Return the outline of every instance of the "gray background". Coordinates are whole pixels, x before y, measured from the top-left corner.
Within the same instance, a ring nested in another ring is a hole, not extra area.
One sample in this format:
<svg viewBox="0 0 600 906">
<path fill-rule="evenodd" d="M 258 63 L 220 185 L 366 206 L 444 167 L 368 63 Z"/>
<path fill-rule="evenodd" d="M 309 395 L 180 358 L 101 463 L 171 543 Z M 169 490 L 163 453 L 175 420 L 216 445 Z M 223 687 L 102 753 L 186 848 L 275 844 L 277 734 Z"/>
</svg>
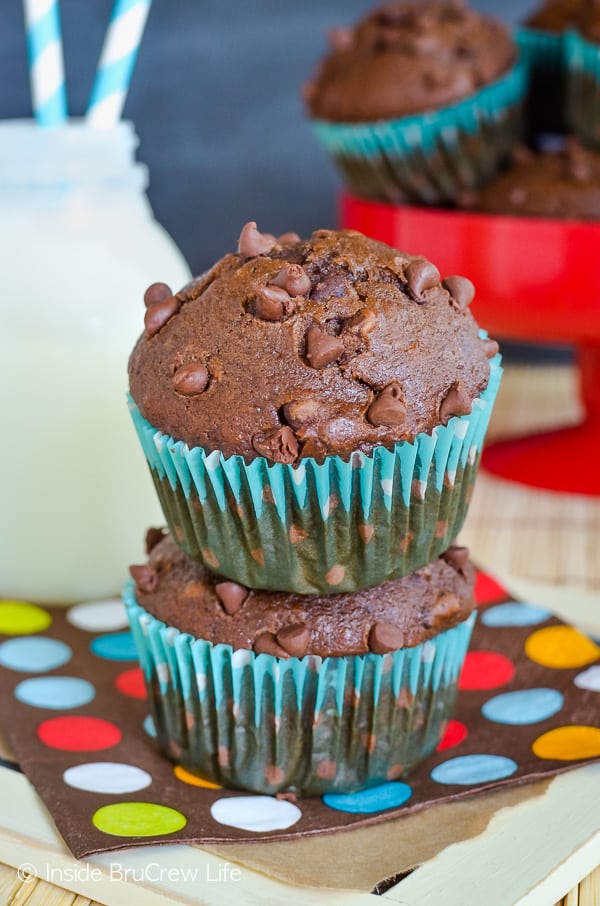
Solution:
<svg viewBox="0 0 600 906">
<path fill-rule="evenodd" d="M 324 151 L 318 146 L 303 112 L 299 90 L 326 49 L 325 33 L 331 26 L 352 23 L 377 0 L 302 0 L 298 2 L 270 0 L 154 0 L 125 109 L 125 117 L 133 119 L 141 140 L 139 156 L 150 167 L 150 199 L 157 216 L 182 249 L 194 272 L 199 272 L 234 246 L 242 223 L 253 218 L 263 230 L 276 233 L 294 230 L 306 236 L 317 227 L 335 227 L 338 178 Z M 113 0 L 61 0 L 70 113 L 78 116 L 84 112 Z M 31 116 L 25 40 L 21 0 L 0 0 L 0 117 Z M 481 0 L 470 5 L 514 23 L 537 5 L 535 0 L 509 0 L 501 5 Z"/>
</svg>

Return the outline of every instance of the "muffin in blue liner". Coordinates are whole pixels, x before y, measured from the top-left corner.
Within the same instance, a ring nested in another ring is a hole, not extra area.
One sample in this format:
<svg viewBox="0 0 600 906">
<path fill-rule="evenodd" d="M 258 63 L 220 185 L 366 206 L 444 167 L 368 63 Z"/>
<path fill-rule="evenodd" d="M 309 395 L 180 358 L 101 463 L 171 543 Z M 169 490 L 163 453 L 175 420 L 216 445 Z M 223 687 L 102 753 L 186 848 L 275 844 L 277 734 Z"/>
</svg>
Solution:
<svg viewBox="0 0 600 906">
<path fill-rule="evenodd" d="M 303 796 L 352 791 L 402 776 L 437 747 L 452 712 L 460 669 L 465 658 L 475 616 L 471 605 L 461 600 L 462 611 L 457 614 L 457 595 L 446 593 L 436 607 L 462 621 L 436 634 L 439 622 L 434 616 L 421 644 L 389 651 L 403 636 L 410 641 L 410 634 L 387 623 L 376 624 L 385 630 L 371 630 L 368 644 L 385 653 L 339 656 L 290 656 L 276 641 L 293 651 L 300 634 L 296 625 L 294 632 L 261 633 L 254 643 L 255 650 L 204 640 L 159 620 L 138 603 L 133 582 L 123 590 L 128 616 L 148 691 L 148 698 L 160 748 L 167 757 L 204 778 L 224 786 L 267 793 L 288 792 Z M 298 620 L 294 602 L 276 601 L 280 615 L 271 619 Z M 352 621 L 352 602 L 342 595 L 337 620 Z M 250 616 L 257 597 L 242 606 Z M 212 609 L 212 592 L 205 607 Z M 304 648 L 309 630 L 304 626 Z M 304 612 L 310 622 L 310 604 Z"/>
<path fill-rule="evenodd" d="M 227 577 L 253 588 L 277 589 L 306 594 L 352 591 L 408 574 L 439 556 L 456 538 L 464 522 L 488 424 L 502 374 L 499 353 L 492 360 L 488 386 L 473 403 L 472 413 L 450 419 L 448 424 L 389 449 L 378 447 L 369 455 L 354 452 L 347 461 L 332 455 L 321 464 L 309 457 L 294 465 L 271 463 L 261 456 L 247 464 L 242 456 L 225 457 L 216 450 L 208 454 L 153 429 L 130 400 L 130 410 L 170 530 L 182 547 L 193 557 Z"/>
<path fill-rule="evenodd" d="M 567 84 L 566 95 L 566 115 L 569 127 L 583 142 L 597 150 L 600 146 L 600 15 L 596 9 L 598 17 L 597 40 L 591 40 L 584 34 L 571 29 L 566 33 L 564 41 L 564 54 Z"/>
<path fill-rule="evenodd" d="M 518 59 L 518 48 L 508 30 L 498 22 L 459 3 L 430 0 L 426 2 L 388 3 L 371 11 L 352 28 L 336 29 L 329 36 L 330 49 L 305 89 L 305 102 L 317 135 L 342 172 L 348 187 L 361 196 L 395 202 L 450 204 L 495 175 L 521 131 L 521 112 L 526 93 L 528 67 Z"/>
<path fill-rule="evenodd" d="M 366 123 L 332 123 L 317 119 L 312 123 L 317 136 L 337 164 L 349 189 L 360 195 L 377 200 L 435 205 L 456 202 L 466 192 L 476 189 L 495 175 L 522 134 L 522 111 L 526 93 L 528 68 L 520 61 L 496 83 L 485 87 L 467 99 L 441 109 L 403 118 Z"/>
<path fill-rule="evenodd" d="M 226 255 L 209 277 L 172 297 L 161 283 L 150 288 L 145 330 L 129 360 L 130 410 L 171 532 L 188 554 L 224 576 L 253 588 L 279 589 L 303 594 L 349 592 L 405 575 L 434 559 L 451 544 L 462 526 L 502 368 L 497 344 L 480 331 L 468 308 L 476 289 L 467 278 L 455 275 L 443 279 L 436 267 L 423 257 L 405 253 L 350 230 L 314 232 L 309 240 L 277 240 L 250 223 L 243 228 L 237 255 Z"/>
</svg>

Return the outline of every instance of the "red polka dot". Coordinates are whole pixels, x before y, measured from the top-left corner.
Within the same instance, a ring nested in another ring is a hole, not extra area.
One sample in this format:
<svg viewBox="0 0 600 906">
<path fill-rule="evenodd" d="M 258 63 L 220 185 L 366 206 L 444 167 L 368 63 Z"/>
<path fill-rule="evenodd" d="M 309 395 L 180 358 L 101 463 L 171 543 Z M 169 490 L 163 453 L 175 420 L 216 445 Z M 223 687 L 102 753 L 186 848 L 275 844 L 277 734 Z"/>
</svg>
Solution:
<svg viewBox="0 0 600 906">
<path fill-rule="evenodd" d="M 472 691 L 494 689 L 507 683 L 513 678 L 515 670 L 514 664 L 505 656 L 493 651 L 478 650 L 467 653 L 459 682 L 459 689 L 463 691 Z"/>
<path fill-rule="evenodd" d="M 53 718 L 42 722 L 37 729 L 38 738 L 48 747 L 65 751 L 77 752 L 98 751 L 109 748 L 117 744 L 122 738 L 121 730 L 112 722 L 94 717 L 67 716 Z"/>
<path fill-rule="evenodd" d="M 464 723 L 456 720 L 450 720 L 446 730 L 440 742 L 437 747 L 436 751 L 441 751 L 458 745 L 467 738 L 468 732 L 467 728 Z"/>
<path fill-rule="evenodd" d="M 474 596 L 478 604 L 483 604 L 497 602 L 508 597 L 506 589 L 490 576 L 482 572 L 477 572 L 476 576 Z"/>
<path fill-rule="evenodd" d="M 138 699 L 146 699 L 147 695 L 143 674 L 141 668 L 132 668 L 121 673 L 116 677 L 115 684 L 118 690 L 125 695 Z"/>
</svg>

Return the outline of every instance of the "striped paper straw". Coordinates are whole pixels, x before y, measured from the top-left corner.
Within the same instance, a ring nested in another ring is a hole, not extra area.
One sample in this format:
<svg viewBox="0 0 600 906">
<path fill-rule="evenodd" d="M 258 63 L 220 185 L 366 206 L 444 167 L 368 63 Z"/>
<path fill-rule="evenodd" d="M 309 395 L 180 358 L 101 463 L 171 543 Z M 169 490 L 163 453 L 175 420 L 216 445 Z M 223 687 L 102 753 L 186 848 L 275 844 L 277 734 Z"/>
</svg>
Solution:
<svg viewBox="0 0 600 906">
<path fill-rule="evenodd" d="M 124 105 L 146 20 L 152 0 L 115 0 L 112 16 L 103 47 L 87 113 L 88 122 L 94 127 L 110 128 L 118 122 Z"/>
<path fill-rule="evenodd" d="M 58 0 L 24 0 L 24 9 L 29 59 L 33 111 L 37 122 L 44 127 L 62 125 L 67 120 L 67 106 L 61 33 Z"/>
</svg>

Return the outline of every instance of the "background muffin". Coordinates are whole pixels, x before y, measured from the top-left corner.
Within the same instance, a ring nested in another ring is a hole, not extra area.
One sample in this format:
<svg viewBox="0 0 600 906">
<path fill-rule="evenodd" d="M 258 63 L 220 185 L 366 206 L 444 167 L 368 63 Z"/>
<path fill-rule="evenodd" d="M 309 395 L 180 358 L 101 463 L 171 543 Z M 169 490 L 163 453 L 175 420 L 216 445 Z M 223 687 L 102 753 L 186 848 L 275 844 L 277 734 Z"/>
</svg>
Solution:
<svg viewBox="0 0 600 906">
<path fill-rule="evenodd" d="M 473 571 L 465 548 L 452 548 L 446 556 L 411 575 L 363 593 L 315 598 L 269 592 L 252 592 L 213 576 L 181 552 L 172 540 L 153 533 L 149 564 L 131 568 L 135 580 L 124 593 L 130 621 L 148 688 L 148 696 L 161 748 L 171 759 L 217 783 L 261 792 L 315 795 L 330 791 L 347 792 L 402 776 L 435 748 L 452 711 L 459 672 L 465 656 L 473 622 Z"/>
<path fill-rule="evenodd" d="M 473 208 L 487 213 L 582 220 L 600 220 L 600 154 L 585 149 L 575 140 L 567 140 L 564 149 L 537 153 L 521 148 L 513 166 L 481 190 L 472 201 Z"/>
<path fill-rule="evenodd" d="M 338 29 L 331 35 L 331 49 L 305 90 L 306 104 L 318 134 L 342 170 L 350 187 L 364 196 L 395 201 L 410 200 L 432 203 L 453 200 L 458 192 L 475 186 L 495 172 L 519 130 L 519 108 L 525 92 L 525 72 L 517 63 L 517 48 L 507 30 L 495 21 L 467 9 L 462 3 L 449 2 L 390 3 L 375 10 L 351 29 Z"/>
<path fill-rule="evenodd" d="M 576 28 L 567 32 L 564 42 L 564 54 L 567 72 L 566 103 L 566 116 L 570 129 L 589 146 L 600 149 L 600 5 L 590 2 L 582 4 L 582 9 L 577 18 Z"/>
<path fill-rule="evenodd" d="M 134 418 L 171 530 L 187 552 L 215 570 L 250 587 L 276 588 L 303 593 L 354 590 L 405 574 L 433 559 L 449 545 L 460 529 L 500 373 L 496 343 L 482 338 L 468 308 L 475 290 L 468 280 L 454 275 L 443 280 L 434 265 L 351 231 L 316 231 L 308 242 L 290 236 L 278 241 L 248 223 L 241 234 L 238 255 L 228 255 L 205 276 L 173 297 L 162 284 L 149 288 L 145 330 L 131 356 L 129 370 Z"/>
</svg>

